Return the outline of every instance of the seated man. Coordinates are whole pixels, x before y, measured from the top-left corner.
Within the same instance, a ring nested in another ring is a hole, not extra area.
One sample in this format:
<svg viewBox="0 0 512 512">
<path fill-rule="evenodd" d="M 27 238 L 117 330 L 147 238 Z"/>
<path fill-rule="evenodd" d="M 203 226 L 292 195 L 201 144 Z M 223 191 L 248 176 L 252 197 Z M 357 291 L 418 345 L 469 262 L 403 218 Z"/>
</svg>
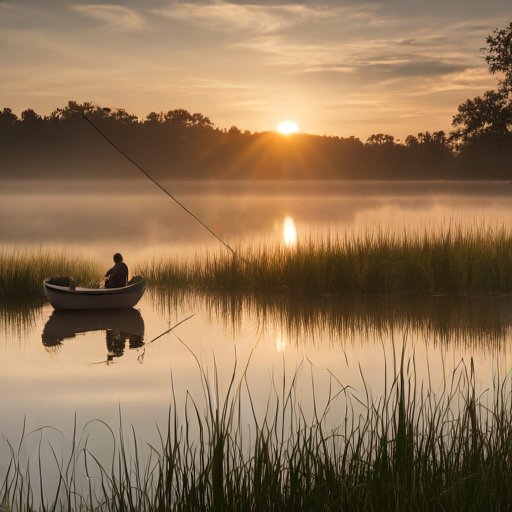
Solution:
<svg viewBox="0 0 512 512">
<path fill-rule="evenodd" d="M 116 253 L 113 257 L 115 264 L 111 269 L 109 269 L 105 276 L 107 279 L 105 282 L 105 288 L 118 288 L 126 286 L 128 283 L 128 269 L 127 265 L 123 262 L 123 258 L 120 253 Z"/>
</svg>

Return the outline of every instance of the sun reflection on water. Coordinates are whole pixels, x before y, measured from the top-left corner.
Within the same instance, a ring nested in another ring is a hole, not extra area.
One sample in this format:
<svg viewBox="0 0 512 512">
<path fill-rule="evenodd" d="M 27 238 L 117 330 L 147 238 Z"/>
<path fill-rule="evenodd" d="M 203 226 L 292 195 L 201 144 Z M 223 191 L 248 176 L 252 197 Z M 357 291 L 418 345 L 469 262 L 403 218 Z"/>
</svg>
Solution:
<svg viewBox="0 0 512 512">
<path fill-rule="evenodd" d="M 294 222 L 291 217 L 286 217 L 284 222 L 283 235 L 284 241 L 287 246 L 292 246 L 296 245 L 297 239 L 297 234 Z"/>
<path fill-rule="evenodd" d="M 277 334 L 275 344 L 276 342 L 276 349 L 278 353 L 284 354 L 286 346 L 286 338 L 281 334 Z"/>
</svg>

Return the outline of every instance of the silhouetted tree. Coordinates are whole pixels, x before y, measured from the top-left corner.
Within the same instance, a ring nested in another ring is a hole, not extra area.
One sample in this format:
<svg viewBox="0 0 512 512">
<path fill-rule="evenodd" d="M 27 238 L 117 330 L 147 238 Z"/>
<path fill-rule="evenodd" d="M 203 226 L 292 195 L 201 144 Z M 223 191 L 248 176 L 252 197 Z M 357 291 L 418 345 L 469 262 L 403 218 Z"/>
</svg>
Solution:
<svg viewBox="0 0 512 512">
<path fill-rule="evenodd" d="M 436 131 L 432 133 L 427 131 L 418 133 L 417 137 L 412 135 L 408 135 L 405 140 L 405 146 L 412 156 L 414 165 L 416 172 L 420 171 L 423 177 L 439 179 L 451 171 L 450 167 L 453 163 L 450 157 L 453 156 L 453 147 L 446 135 L 444 131 Z"/>
<path fill-rule="evenodd" d="M 75 101 L 68 101 L 68 105 L 62 109 L 58 108 L 52 113 L 52 117 L 57 117 L 64 121 L 72 119 L 79 118 L 85 114 L 90 114 L 94 112 L 99 112 L 103 113 L 103 110 L 89 102 L 85 102 L 82 104 L 80 104 Z"/>
<path fill-rule="evenodd" d="M 487 54 L 485 58 L 491 74 L 504 73 L 505 78 L 499 81 L 498 89 L 485 92 L 483 96 L 468 100 L 458 107 L 458 114 L 454 116 L 452 124 L 457 128 L 451 135 L 452 140 L 459 142 L 468 143 L 473 147 L 481 141 L 485 140 L 487 144 L 494 139 L 498 147 L 503 148 L 503 144 L 512 143 L 511 135 L 512 123 L 512 22 L 506 29 L 494 31 L 494 35 L 488 36 L 486 40 L 488 47 L 483 49 Z"/>
<path fill-rule="evenodd" d="M 208 117 L 204 117 L 201 113 L 196 113 L 192 115 L 192 121 L 193 126 L 200 128 L 207 129 L 213 129 L 214 125 L 210 120 Z"/>
<path fill-rule="evenodd" d="M 478 96 L 472 100 L 470 99 L 458 107 L 458 114 L 454 116 L 452 124 L 458 129 L 451 133 L 452 139 L 458 141 L 467 142 L 472 138 L 487 134 L 500 138 L 509 135 L 512 124 L 512 105 L 510 99 L 503 90 L 485 92 L 483 98 Z"/>
<path fill-rule="evenodd" d="M 163 122 L 164 118 L 164 116 L 163 112 L 157 113 L 153 111 L 149 113 L 146 117 L 146 122 L 149 123 L 154 123 Z"/>
<path fill-rule="evenodd" d="M 394 136 L 380 133 L 382 134 L 372 134 L 367 140 L 367 144 L 371 145 L 375 145 L 394 144 Z"/>
<path fill-rule="evenodd" d="M 493 35 L 488 36 L 486 40 L 488 46 L 486 50 L 487 54 L 485 59 L 489 67 L 489 73 L 494 74 L 500 72 L 505 73 L 505 78 L 499 82 L 500 89 L 508 94 L 512 94 L 512 21 L 507 28 L 501 30 L 496 29 Z"/>
<path fill-rule="evenodd" d="M 2 158 L 0 177 L 28 178 L 43 175 L 49 178 L 78 177 L 102 178 L 115 176 L 128 179 L 134 175 L 119 165 L 119 157 L 80 117 L 84 113 L 112 140 L 160 179 L 406 179 L 500 178 L 507 175 L 506 159 L 497 153 L 492 166 L 487 165 L 484 157 L 497 147 L 498 133 L 509 134 L 509 118 L 500 121 L 497 112 L 505 112 L 508 98 L 501 91 L 493 91 L 476 100 L 470 100 L 460 107 L 460 145 L 465 148 L 456 155 L 444 132 L 424 132 L 406 137 L 405 144 L 399 144 L 391 134 L 375 133 L 364 143 L 354 137 L 323 136 L 300 134 L 287 138 L 273 132 L 252 133 L 234 126 L 229 129 L 215 127 L 208 117 L 182 109 L 150 113 L 141 121 L 123 109 L 101 108 L 88 102 L 82 104 L 72 101 L 43 119 L 31 109 L 23 111 L 21 123 L 8 107 L 0 111 L 0 154 Z"/>
<path fill-rule="evenodd" d="M 4 108 L 0 113 L 0 123 L 13 123 L 17 121 L 18 117 L 14 114 L 10 108 Z"/>
<path fill-rule="evenodd" d="M 27 109 L 21 113 L 21 120 L 24 122 L 29 123 L 33 123 L 37 122 L 42 121 L 42 117 L 35 112 L 35 111 L 31 109 Z"/>
<path fill-rule="evenodd" d="M 110 113 L 109 117 L 124 124 L 130 124 L 138 121 L 138 120 L 137 116 L 130 114 L 124 109 L 115 109 L 114 111 Z M 105 109 L 102 110 L 105 111 Z"/>
</svg>

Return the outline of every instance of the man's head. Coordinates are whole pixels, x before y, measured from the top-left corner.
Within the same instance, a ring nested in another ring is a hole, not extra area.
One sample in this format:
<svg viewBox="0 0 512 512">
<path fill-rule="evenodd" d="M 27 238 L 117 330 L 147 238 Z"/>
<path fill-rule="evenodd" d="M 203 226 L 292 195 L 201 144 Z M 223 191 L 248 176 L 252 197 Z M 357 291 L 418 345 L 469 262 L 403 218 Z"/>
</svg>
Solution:
<svg viewBox="0 0 512 512">
<path fill-rule="evenodd" d="M 115 263 L 117 264 L 123 262 L 123 258 L 121 254 L 120 253 L 116 253 L 113 257 Z"/>
</svg>

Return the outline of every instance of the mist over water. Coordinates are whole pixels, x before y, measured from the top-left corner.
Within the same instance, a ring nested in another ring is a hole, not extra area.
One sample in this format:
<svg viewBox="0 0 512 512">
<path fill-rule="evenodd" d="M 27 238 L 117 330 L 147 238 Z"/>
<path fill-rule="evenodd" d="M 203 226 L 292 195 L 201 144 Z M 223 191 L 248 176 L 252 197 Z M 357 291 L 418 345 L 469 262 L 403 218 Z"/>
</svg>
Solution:
<svg viewBox="0 0 512 512">
<path fill-rule="evenodd" d="M 311 236 L 344 236 L 348 233 L 379 229 L 403 230 L 447 226 L 450 222 L 474 227 L 483 224 L 509 225 L 512 211 L 512 185 L 508 182 L 418 182 L 308 182 L 274 183 L 218 182 L 185 182 L 163 183 L 169 192 L 213 231 L 231 245 L 257 243 L 261 241 L 282 241 L 286 218 L 293 220 L 299 239 Z M 98 258 L 107 265 L 113 253 L 120 250 L 128 261 L 165 255 L 174 257 L 189 256 L 204 249 L 218 251 L 222 247 L 199 223 L 149 181 L 125 182 L 4 182 L 0 194 L 0 240 L 3 245 L 12 247 L 45 246 L 64 248 Z"/>
</svg>

